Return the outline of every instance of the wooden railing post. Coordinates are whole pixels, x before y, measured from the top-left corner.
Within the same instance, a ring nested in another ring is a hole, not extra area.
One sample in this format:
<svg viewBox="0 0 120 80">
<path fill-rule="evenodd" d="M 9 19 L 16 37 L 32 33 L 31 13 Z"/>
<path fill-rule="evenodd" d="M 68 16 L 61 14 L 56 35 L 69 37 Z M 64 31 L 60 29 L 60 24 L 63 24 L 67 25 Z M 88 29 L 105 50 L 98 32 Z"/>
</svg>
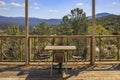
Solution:
<svg viewBox="0 0 120 80">
<path fill-rule="evenodd" d="M 29 64 L 31 57 L 31 40 L 32 39 L 28 38 L 28 64 Z"/>
<path fill-rule="evenodd" d="M 22 47 L 22 38 L 19 39 L 20 53 L 20 61 L 24 60 L 23 59 Z"/>
<path fill-rule="evenodd" d="M 99 61 L 101 61 L 102 56 L 103 52 L 102 54 L 102 47 L 101 49 L 102 45 L 101 42 L 102 44 L 102 40 L 103 39 L 99 38 Z"/>
<path fill-rule="evenodd" d="M 0 45 L 1 50 L 1 54 L 0 57 L 1 55 L 1 60 L 0 61 L 3 61 L 3 47 L 2 46 L 3 42 L 1 37 L 1 47 Z"/>
<path fill-rule="evenodd" d="M 95 40 L 92 36 L 91 41 L 91 56 L 90 56 L 91 58 L 90 62 L 91 60 L 90 64 L 93 65 L 95 64 Z"/>
<path fill-rule="evenodd" d="M 36 59 L 35 50 L 36 46 L 35 39 L 37 38 L 33 38 L 33 44 L 34 48 L 33 46 L 34 50 L 34 62 Z M 32 39 L 32 38 L 31 37 L 31 39 Z M 30 55 L 30 57 L 31 57 L 31 56 Z"/>
<path fill-rule="evenodd" d="M 118 45 L 117 48 L 117 58 L 118 62 L 120 58 L 120 53 L 119 55 L 120 51 L 120 38 L 117 38 Z"/>
</svg>

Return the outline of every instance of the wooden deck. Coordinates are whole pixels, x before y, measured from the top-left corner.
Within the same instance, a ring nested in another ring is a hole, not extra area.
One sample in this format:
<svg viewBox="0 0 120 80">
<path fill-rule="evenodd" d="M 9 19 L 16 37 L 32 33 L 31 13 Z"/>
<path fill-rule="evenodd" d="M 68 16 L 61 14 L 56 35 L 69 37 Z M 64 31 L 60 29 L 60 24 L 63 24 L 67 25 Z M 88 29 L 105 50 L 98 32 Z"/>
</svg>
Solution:
<svg viewBox="0 0 120 80">
<path fill-rule="evenodd" d="M 57 67 L 53 69 L 53 76 L 50 76 L 50 66 L 46 67 L 44 64 L 43 66 L 44 62 L 43 64 L 38 66 L 38 65 L 31 63 L 32 64 L 28 66 L 22 65 L 25 63 L 20 62 L 19 64 L 14 62 L 15 63 L 6 62 L 6 64 L 4 63 L 0 63 L 0 80 L 120 80 L 120 65 L 117 63 L 120 63 L 120 62 L 113 62 L 108 64 L 107 62 L 101 62 L 100 64 L 100 62 L 93 66 L 90 66 L 88 61 L 87 63 L 86 61 L 86 65 L 83 65 L 83 63 L 79 63 L 79 65 L 77 69 L 72 69 L 72 63 L 68 63 L 68 64 L 70 67 L 68 69 L 68 74 L 66 74 L 64 67 L 64 66 L 63 64 L 62 74 L 59 74 L 57 70 Z"/>
</svg>

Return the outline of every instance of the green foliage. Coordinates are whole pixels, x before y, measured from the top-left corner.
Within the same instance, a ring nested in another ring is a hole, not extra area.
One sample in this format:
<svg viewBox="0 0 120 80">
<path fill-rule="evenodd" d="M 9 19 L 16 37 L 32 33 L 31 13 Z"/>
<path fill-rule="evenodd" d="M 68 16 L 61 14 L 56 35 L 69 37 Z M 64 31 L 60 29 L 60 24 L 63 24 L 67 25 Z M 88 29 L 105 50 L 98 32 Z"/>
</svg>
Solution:
<svg viewBox="0 0 120 80">
<path fill-rule="evenodd" d="M 77 8 L 72 10 L 71 9 L 71 13 L 63 17 L 62 21 L 63 20 L 62 26 L 63 25 L 62 29 L 67 32 L 63 33 L 65 34 L 77 35 L 82 34 L 86 34 L 88 25 L 87 23 L 87 19 L 86 14 L 82 9 Z"/>
<path fill-rule="evenodd" d="M 41 23 L 37 26 L 34 27 L 32 31 L 31 33 L 30 31 L 30 34 L 35 35 L 51 35 L 52 31 L 52 30 L 49 25 L 48 25 L 44 22 L 42 23 Z"/>
<path fill-rule="evenodd" d="M 96 28 L 96 35 L 108 35 L 110 33 L 101 25 L 97 25 Z M 88 29 L 88 34 L 90 34 L 91 36 L 92 32 L 92 26 L 89 26 Z"/>
<path fill-rule="evenodd" d="M 5 31 L 1 29 L 0 30 L 0 35 L 4 35 L 5 33 Z"/>
<path fill-rule="evenodd" d="M 20 35 L 19 26 L 20 25 L 10 25 L 7 29 L 7 34 L 10 35 Z"/>
<path fill-rule="evenodd" d="M 120 35 L 120 16 L 107 16 L 109 17 L 105 17 L 96 19 L 96 23 L 97 25 L 101 25 L 105 27 L 104 28 L 110 32 L 111 34 L 116 35 Z"/>
</svg>

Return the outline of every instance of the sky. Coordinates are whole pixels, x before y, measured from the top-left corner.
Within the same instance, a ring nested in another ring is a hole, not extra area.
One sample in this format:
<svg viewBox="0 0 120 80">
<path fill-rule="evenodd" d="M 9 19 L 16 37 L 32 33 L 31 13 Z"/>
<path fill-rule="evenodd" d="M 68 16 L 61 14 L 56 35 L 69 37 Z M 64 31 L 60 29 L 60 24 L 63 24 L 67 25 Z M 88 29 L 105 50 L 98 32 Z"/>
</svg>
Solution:
<svg viewBox="0 0 120 80">
<path fill-rule="evenodd" d="M 70 12 L 72 9 L 79 8 L 84 10 L 84 12 L 88 15 L 86 16 L 91 16 L 92 12 L 92 0 L 28 0 L 29 2 L 29 17 L 33 17 L 40 18 L 48 19 L 55 18 L 60 19 L 64 16 L 68 14 L 70 14 Z M 24 17 L 25 15 L 25 0 L 0 0 L 0 16 L 17 17 Z M 96 0 L 96 14 L 99 13 L 105 12 L 115 14 L 120 15 L 120 0 Z"/>
</svg>

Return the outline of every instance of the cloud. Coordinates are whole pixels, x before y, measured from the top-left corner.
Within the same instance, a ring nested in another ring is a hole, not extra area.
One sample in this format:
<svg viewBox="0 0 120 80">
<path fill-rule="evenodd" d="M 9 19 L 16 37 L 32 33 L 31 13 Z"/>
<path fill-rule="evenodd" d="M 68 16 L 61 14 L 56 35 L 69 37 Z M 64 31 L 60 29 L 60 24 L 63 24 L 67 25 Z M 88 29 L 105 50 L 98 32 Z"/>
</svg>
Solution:
<svg viewBox="0 0 120 80">
<path fill-rule="evenodd" d="M 2 6 L 6 5 L 6 3 L 2 1 L 0 1 L 0 6 Z"/>
<path fill-rule="evenodd" d="M 25 3 L 19 4 L 20 3 L 11 2 L 10 5 L 17 7 L 25 7 Z"/>
<path fill-rule="evenodd" d="M 9 9 L 7 8 L 0 8 L 0 11 L 7 11 Z"/>
<path fill-rule="evenodd" d="M 118 3 L 116 2 L 112 2 L 113 5 L 116 5 Z"/>
<path fill-rule="evenodd" d="M 53 9 L 49 10 L 48 11 L 48 12 L 53 13 L 59 12 L 56 10 L 51 10 Z"/>
<path fill-rule="evenodd" d="M 82 4 L 84 3 L 78 3 L 75 5 L 80 6 L 84 5 Z"/>
<path fill-rule="evenodd" d="M 35 2 L 34 5 L 37 6 L 39 4 Z"/>
</svg>

